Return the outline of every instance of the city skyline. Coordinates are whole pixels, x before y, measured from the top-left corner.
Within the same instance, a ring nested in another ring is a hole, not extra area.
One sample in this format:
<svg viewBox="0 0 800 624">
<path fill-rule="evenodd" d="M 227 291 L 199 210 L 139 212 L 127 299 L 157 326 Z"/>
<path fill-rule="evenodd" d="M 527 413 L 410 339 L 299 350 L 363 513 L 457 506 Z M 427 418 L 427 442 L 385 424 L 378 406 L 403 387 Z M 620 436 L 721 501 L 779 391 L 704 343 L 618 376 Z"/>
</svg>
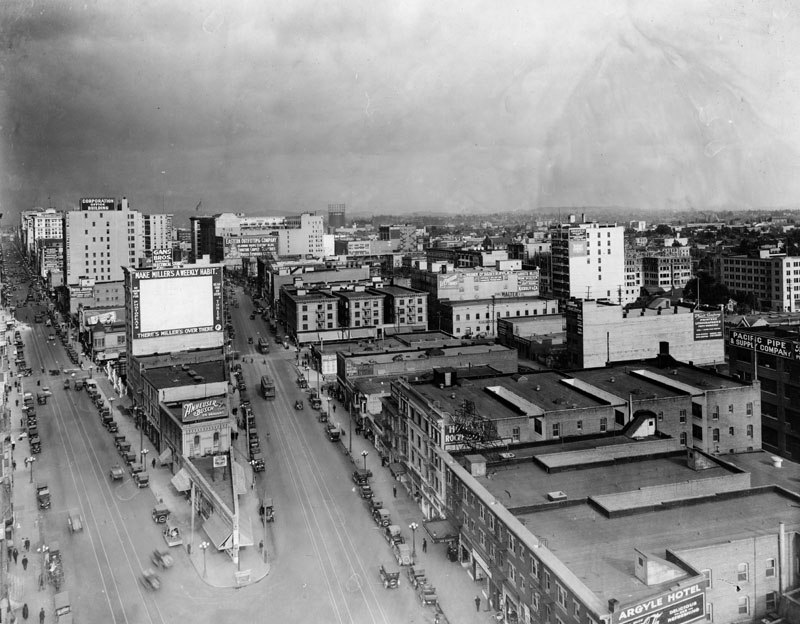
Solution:
<svg viewBox="0 0 800 624">
<path fill-rule="evenodd" d="M 797 16 L 789 3 L 763 3 L 742 7 L 709 1 L 635 7 L 623 2 L 513 3 L 489 9 L 480 3 L 320 6 L 301 3 L 226 5 L 216 2 L 155 4 L 99 2 L 92 6 L 50 1 L 31 7 L 15 2 L 2 8 L 4 90 L 1 95 L 3 171 L 0 210 L 7 216 L 37 206 L 70 209 L 84 196 L 128 196 L 136 210 L 190 216 L 202 201 L 202 213 L 281 214 L 324 210 L 329 202 L 346 203 L 352 216 L 371 212 L 486 213 L 539 210 L 554 206 L 623 206 L 647 211 L 794 206 L 799 192 L 798 58 L 800 39 Z"/>
</svg>

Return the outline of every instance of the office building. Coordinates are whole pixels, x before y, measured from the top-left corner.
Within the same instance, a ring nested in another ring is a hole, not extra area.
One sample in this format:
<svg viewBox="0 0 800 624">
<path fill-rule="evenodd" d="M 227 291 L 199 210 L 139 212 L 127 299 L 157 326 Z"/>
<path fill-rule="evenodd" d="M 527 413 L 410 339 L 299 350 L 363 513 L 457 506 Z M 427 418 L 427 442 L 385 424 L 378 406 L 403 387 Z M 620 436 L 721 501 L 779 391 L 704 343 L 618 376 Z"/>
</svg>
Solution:
<svg viewBox="0 0 800 624">
<path fill-rule="evenodd" d="M 39 208 L 32 210 L 22 211 L 20 218 L 20 244 L 31 261 L 35 259 L 37 241 L 48 239 L 53 240 L 62 240 L 64 235 L 63 213 L 52 208 L 44 209 Z"/>
<path fill-rule="evenodd" d="M 342 228 L 346 226 L 346 204 L 328 204 L 328 231 L 332 232 L 339 228 Z"/>
<path fill-rule="evenodd" d="M 757 256 L 735 255 L 730 256 L 724 255 L 720 257 L 720 280 L 733 292 L 751 293 L 756 297 L 760 310 L 776 312 L 793 312 L 800 311 L 800 257 L 790 256 L 772 249 L 760 249 Z M 702 291 L 700 295 L 702 301 Z"/>
<path fill-rule="evenodd" d="M 615 224 L 608 224 L 579 222 L 572 216 L 569 223 L 557 225 L 550 230 L 552 257 L 552 280 L 553 296 L 563 302 L 572 299 L 601 299 L 621 304 L 631 303 L 635 300 L 626 285 L 624 238 L 624 228 Z"/>
</svg>

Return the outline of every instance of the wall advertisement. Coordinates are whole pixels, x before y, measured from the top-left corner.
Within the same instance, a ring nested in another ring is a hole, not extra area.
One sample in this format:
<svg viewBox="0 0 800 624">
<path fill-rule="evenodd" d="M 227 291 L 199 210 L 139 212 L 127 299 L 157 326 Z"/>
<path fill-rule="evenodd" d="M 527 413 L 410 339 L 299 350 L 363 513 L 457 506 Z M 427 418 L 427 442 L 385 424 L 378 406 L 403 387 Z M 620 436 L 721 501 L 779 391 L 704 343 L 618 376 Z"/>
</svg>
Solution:
<svg viewBox="0 0 800 624">
<path fill-rule="evenodd" d="M 636 604 L 623 607 L 613 615 L 612 624 L 687 624 L 705 618 L 705 593 L 703 583 L 699 582 L 692 585 L 649 598 Z"/>
<path fill-rule="evenodd" d="M 723 315 L 722 311 L 716 310 L 710 311 L 693 311 L 694 341 L 705 340 L 713 340 L 723 338 Z"/>
<path fill-rule="evenodd" d="M 137 339 L 198 334 L 213 332 L 222 332 L 222 268 L 218 266 L 198 266 L 189 268 L 178 268 L 163 270 L 144 270 L 130 271 L 130 285 L 132 338 Z"/>
<path fill-rule="evenodd" d="M 210 420 L 222 418 L 226 418 L 228 413 L 227 406 L 224 400 L 216 398 L 208 399 L 182 403 L 182 422 L 186 423 L 205 420 Z"/>
<path fill-rule="evenodd" d="M 731 330 L 728 341 L 728 345 L 742 348 L 791 360 L 800 361 L 800 341 L 785 339 L 737 330 Z"/>
</svg>

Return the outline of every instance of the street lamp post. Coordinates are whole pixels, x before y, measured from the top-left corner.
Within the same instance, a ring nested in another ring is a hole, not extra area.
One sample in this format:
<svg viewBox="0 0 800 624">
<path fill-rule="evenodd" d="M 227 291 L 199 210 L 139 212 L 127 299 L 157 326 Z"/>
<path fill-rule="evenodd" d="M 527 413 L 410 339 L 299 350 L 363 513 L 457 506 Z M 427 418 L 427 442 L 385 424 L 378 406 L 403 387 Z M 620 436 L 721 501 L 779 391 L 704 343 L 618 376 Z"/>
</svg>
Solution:
<svg viewBox="0 0 800 624">
<path fill-rule="evenodd" d="M 206 557 L 206 551 L 210 545 L 207 541 L 203 541 L 199 546 L 203 553 L 203 561 L 204 565 L 203 572 L 203 576 L 205 577 L 207 576 Z"/>
<path fill-rule="evenodd" d="M 412 532 L 412 558 L 416 558 L 416 546 L 415 537 L 416 531 L 419 526 L 417 522 L 413 522 L 408 526 Z"/>
<path fill-rule="evenodd" d="M 143 471 L 146 472 L 147 467 L 147 463 L 146 458 L 149 451 L 148 449 L 142 449 L 141 452 L 143 468 Z"/>
<path fill-rule="evenodd" d="M 25 462 L 29 465 L 30 469 L 30 483 L 33 483 L 33 465 L 36 460 L 36 457 L 30 456 L 25 459 Z"/>
<path fill-rule="evenodd" d="M 363 456 L 364 465 L 364 469 L 366 472 L 366 459 L 369 453 L 369 452 L 365 450 L 361 452 L 362 458 Z"/>
</svg>

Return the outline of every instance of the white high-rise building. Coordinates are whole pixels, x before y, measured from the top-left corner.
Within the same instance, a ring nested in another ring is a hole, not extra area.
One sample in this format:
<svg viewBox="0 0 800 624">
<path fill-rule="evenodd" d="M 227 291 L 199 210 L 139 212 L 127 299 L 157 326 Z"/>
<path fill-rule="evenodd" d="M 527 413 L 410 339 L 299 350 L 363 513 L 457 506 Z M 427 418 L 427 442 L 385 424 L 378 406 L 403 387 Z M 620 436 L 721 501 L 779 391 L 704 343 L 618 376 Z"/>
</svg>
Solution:
<svg viewBox="0 0 800 624">
<path fill-rule="evenodd" d="M 607 300 L 611 302 L 625 304 L 635 300 L 626 288 L 626 280 L 624 244 L 624 227 L 613 224 L 578 222 L 571 216 L 569 223 L 556 225 L 551 231 L 552 255 L 552 286 L 554 296 L 562 302 L 572 299 L 582 299 Z"/>
<path fill-rule="evenodd" d="M 21 212 L 21 225 L 20 230 L 21 242 L 27 254 L 32 256 L 36 251 L 37 241 L 44 239 L 63 239 L 63 213 L 52 208 L 44 209 L 40 208 Z"/>
<path fill-rule="evenodd" d="M 123 279 L 122 267 L 136 267 L 152 250 L 171 246 L 172 228 L 172 215 L 146 215 L 130 210 L 127 199 L 123 198 L 118 204 L 112 199 L 82 199 L 79 210 L 65 212 L 64 217 L 64 284 L 77 285 L 82 278 L 99 282 L 117 282 Z"/>
</svg>

